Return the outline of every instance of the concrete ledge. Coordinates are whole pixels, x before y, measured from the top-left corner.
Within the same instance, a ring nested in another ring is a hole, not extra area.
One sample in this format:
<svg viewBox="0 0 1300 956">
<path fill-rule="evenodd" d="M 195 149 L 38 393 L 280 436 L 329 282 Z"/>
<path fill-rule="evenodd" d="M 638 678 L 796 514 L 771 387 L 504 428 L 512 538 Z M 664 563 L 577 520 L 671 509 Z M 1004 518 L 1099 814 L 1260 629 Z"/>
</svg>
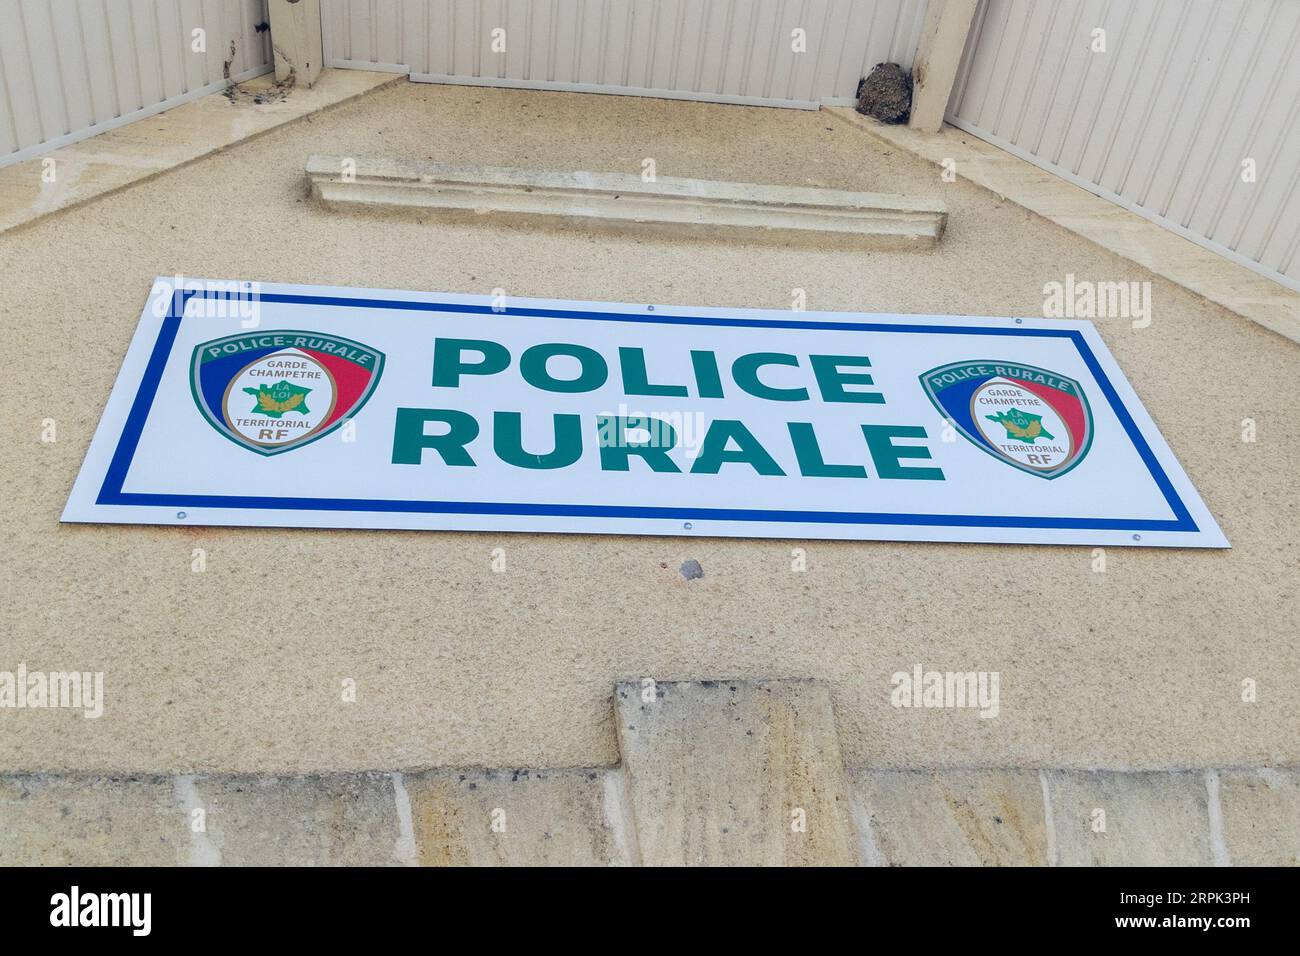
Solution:
<svg viewBox="0 0 1300 956">
<path fill-rule="evenodd" d="M 1258 273 L 999 148 L 949 126 L 933 134 L 902 126 L 880 124 L 850 108 L 824 107 L 825 113 L 866 132 L 881 141 L 936 164 L 952 160 L 957 174 L 1221 306 L 1300 344 L 1300 294 Z"/>
<path fill-rule="evenodd" d="M 836 769 L 837 748 L 814 736 L 825 719 L 817 685 L 768 693 L 736 682 L 710 682 L 710 686 L 670 684 L 657 713 L 629 695 L 620 715 L 640 721 L 623 767 L 564 770 L 480 770 L 343 774 L 305 777 L 0 775 L 0 865 L 638 865 L 819 863 L 841 865 L 1300 865 L 1300 772 L 1274 769 L 1167 772 L 1020 770 L 858 770 L 845 777 Z M 805 809 L 806 833 L 792 829 L 791 808 Z M 692 725 L 712 728 L 704 738 L 676 732 Z"/>
<path fill-rule="evenodd" d="M 25 865 L 1194 865 L 1300 865 L 1300 771 L 1269 768 L 1154 772 L 989 769 L 844 770 L 828 685 L 812 680 L 657 682 L 645 680 L 616 684 L 612 704 L 621 752 L 620 766 L 554 770 L 504 769 L 395 771 L 298 776 L 202 775 L 151 776 L 0 774 L 0 866 Z"/>
<path fill-rule="evenodd" d="M 390 158 L 312 156 L 306 165 L 311 194 L 329 208 L 367 207 L 428 211 L 441 218 L 467 219 L 490 216 L 525 222 L 570 222 L 591 226 L 699 233 L 875 248 L 929 248 L 939 240 L 947 220 L 943 203 L 882 194 L 662 177 L 651 183 L 629 174 L 555 171 L 438 163 Z"/>
<path fill-rule="evenodd" d="M 270 76 L 262 76 L 51 152 L 44 156 L 0 169 L 0 232 L 25 225 L 53 212 L 72 207 L 188 163 L 350 99 L 405 78 L 390 74 L 347 70 L 327 70 L 311 89 L 276 87 Z M 47 181 L 49 168 L 53 170 L 53 181 Z"/>
</svg>

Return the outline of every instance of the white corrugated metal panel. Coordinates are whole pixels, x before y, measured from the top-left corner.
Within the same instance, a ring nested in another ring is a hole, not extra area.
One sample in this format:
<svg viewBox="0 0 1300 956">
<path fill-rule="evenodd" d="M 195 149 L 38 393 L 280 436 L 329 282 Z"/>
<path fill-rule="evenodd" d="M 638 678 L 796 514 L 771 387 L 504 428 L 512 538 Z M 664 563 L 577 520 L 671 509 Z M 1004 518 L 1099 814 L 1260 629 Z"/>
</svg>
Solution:
<svg viewBox="0 0 1300 956">
<path fill-rule="evenodd" d="M 0 0 L 0 166 L 16 162 L 223 88 L 228 80 L 240 81 L 272 70 L 269 33 L 256 30 L 267 21 L 266 0 Z M 195 29 L 203 29 L 206 50 L 195 51 Z"/>
<path fill-rule="evenodd" d="M 878 62 L 895 61 L 911 68 L 924 14 L 924 0 L 528 0 L 323 0 L 325 59 L 328 66 L 408 72 L 415 81 L 627 94 L 724 102 L 812 108 L 824 102 L 852 102 L 860 78 Z M 794 30 L 804 30 L 806 49 L 795 52 Z"/>
<path fill-rule="evenodd" d="M 1293 0 L 1152 0 L 1140 4 L 1118 0 L 981 0 L 948 109 L 947 122 L 1010 151 L 1289 286 L 1300 290 L 1300 1 Z M 1093 52 L 1096 30 L 1105 30 L 1105 52 Z M 1253 161 L 1255 181 L 1243 179 L 1246 161 Z"/>
</svg>

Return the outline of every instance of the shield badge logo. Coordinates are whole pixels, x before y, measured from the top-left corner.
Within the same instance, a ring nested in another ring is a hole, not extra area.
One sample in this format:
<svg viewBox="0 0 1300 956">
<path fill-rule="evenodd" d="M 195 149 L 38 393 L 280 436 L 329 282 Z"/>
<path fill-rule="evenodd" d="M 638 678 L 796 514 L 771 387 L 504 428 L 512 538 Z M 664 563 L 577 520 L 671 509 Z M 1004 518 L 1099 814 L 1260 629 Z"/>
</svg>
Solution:
<svg viewBox="0 0 1300 956">
<path fill-rule="evenodd" d="M 304 446 L 333 432 L 362 408 L 379 382 L 385 355 L 364 344 L 338 336 L 297 330 L 242 333 L 202 343 L 193 350 L 191 373 L 192 394 L 201 414 L 220 434 L 244 448 L 268 457 Z"/>
<path fill-rule="evenodd" d="M 991 360 L 957 362 L 936 368 L 919 376 L 922 387 L 936 408 L 968 441 L 995 458 L 1023 472 L 1047 479 L 1059 478 L 1079 465 L 1088 453 L 1093 439 L 1093 417 L 1085 392 L 1078 381 L 1055 372 L 1024 364 Z"/>
</svg>

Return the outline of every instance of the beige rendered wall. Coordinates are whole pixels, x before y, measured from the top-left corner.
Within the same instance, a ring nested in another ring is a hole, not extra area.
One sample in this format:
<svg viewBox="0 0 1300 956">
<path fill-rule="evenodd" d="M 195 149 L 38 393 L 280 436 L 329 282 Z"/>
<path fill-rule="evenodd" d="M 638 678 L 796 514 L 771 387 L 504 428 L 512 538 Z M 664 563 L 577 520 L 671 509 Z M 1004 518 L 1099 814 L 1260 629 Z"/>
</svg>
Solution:
<svg viewBox="0 0 1300 956">
<path fill-rule="evenodd" d="M 830 682 L 846 765 L 1168 768 L 1300 764 L 1300 540 L 1299 347 L 1008 203 L 820 114 L 607 97 L 399 84 L 95 202 L 0 236 L 0 319 L 5 333 L 0 412 L 0 668 L 103 670 L 108 703 L 97 721 L 66 711 L 0 711 L 0 770 L 299 771 L 456 766 L 595 766 L 617 758 L 611 691 L 618 678 L 815 677 Z M 1064 278 L 1152 281 L 1155 319 L 1147 329 L 1101 320 L 1101 333 L 1233 544 L 1232 551 L 1111 550 L 1100 574 L 1089 548 L 469 534 L 60 526 L 59 516 L 154 275 L 176 273 L 273 281 L 669 303 L 786 308 L 799 287 L 814 310 L 1040 315 L 1043 283 Z M 309 153 L 381 153 L 445 161 L 635 172 L 652 156 L 660 174 L 941 196 L 951 211 L 948 232 L 935 252 L 869 254 L 434 223 L 323 212 L 306 200 L 303 167 Z M 928 668 L 1001 672 L 1000 717 L 983 721 L 971 710 L 897 710 L 889 706 L 889 675 L 919 662 Z M 807 549 L 807 572 L 791 571 L 791 548 Z M 357 702 L 340 702 L 343 677 L 358 682 Z M 491 549 L 506 548 L 507 572 L 491 572 Z M 677 569 L 696 558 L 705 576 L 688 582 Z M 1242 678 L 1258 681 L 1258 701 L 1242 703 Z M 57 442 L 40 442 L 45 418 L 57 419 Z M 207 571 L 191 572 L 192 549 L 206 549 Z M 1256 420 L 1257 442 L 1240 440 L 1244 418 Z"/>
</svg>

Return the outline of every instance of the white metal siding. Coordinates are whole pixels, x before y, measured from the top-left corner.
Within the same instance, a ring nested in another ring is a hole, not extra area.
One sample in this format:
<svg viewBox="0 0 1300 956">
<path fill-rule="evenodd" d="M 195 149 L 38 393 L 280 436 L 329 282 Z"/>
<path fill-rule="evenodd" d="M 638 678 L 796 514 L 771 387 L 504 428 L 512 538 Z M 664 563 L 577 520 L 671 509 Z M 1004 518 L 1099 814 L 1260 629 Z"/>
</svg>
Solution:
<svg viewBox="0 0 1300 956">
<path fill-rule="evenodd" d="M 825 102 L 851 102 L 860 78 L 878 62 L 894 60 L 910 68 L 924 16 L 925 0 L 528 0 L 323 0 L 325 59 L 327 66 L 409 72 L 416 81 L 594 92 L 810 108 Z M 797 27 L 806 31 L 807 52 L 793 52 L 792 33 Z M 492 51 L 492 30 L 505 29 L 506 52 Z"/>
<path fill-rule="evenodd" d="M 242 80 L 272 70 L 269 34 L 255 29 L 267 20 L 265 0 L 0 0 L 0 166 L 16 162 L 222 88 L 228 80 Z M 192 52 L 192 30 L 202 28 L 206 34 L 206 53 Z"/>
<path fill-rule="evenodd" d="M 1160 0 L 1138 3 L 1121 0 L 981 0 L 948 110 L 947 122 L 1033 162 L 1298 290 L 1300 286 L 1300 57 L 1300 2 L 1293 0 Z M 1092 32 L 1098 27 L 1106 30 L 1106 53 L 1092 53 Z M 1255 160 L 1257 182 L 1243 182 L 1243 160 Z"/>
</svg>

